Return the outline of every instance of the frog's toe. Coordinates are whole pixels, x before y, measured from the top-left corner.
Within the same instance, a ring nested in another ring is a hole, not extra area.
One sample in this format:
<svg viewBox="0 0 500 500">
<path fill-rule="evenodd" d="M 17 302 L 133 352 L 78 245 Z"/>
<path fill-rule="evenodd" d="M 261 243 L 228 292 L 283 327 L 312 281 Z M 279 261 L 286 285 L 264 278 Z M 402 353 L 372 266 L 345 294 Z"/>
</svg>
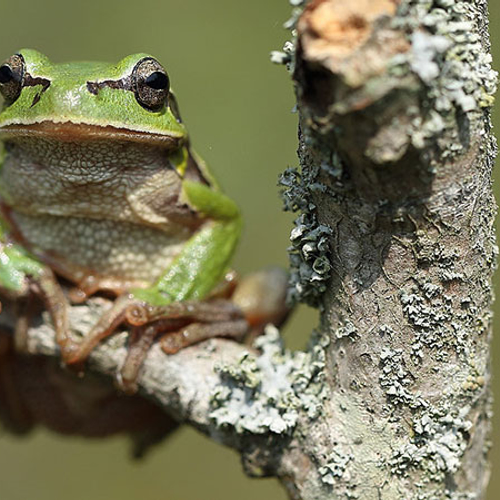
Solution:
<svg viewBox="0 0 500 500">
<path fill-rule="evenodd" d="M 69 365 L 84 363 L 92 351 L 101 341 L 113 334 L 120 325 L 125 322 L 127 310 L 130 305 L 135 303 L 133 296 L 127 294 L 120 297 L 116 300 L 111 308 L 102 315 L 97 323 L 85 336 L 81 342 L 75 342 L 68 339 L 60 344 L 63 348 L 63 361 Z"/>
<path fill-rule="evenodd" d="M 168 354 L 174 354 L 182 349 L 205 340 L 212 338 L 230 338 L 237 341 L 242 341 L 249 329 L 249 323 L 244 319 L 236 319 L 232 320 L 213 323 L 193 323 L 186 326 L 178 331 L 165 334 L 160 340 L 160 344 L 163 351 Z"/>
<path fill-rule="evenodd" d="M 124 363 L 116 378 L 116 383 L 119 388 L 129 394 L 134 394 L 137 390 L 137 380 L 139 373 L 141 367 L 154 341 L 158 334 L 158 325 L 153 323 L 142 327 L 133 328 L 129 340 L 127 355 Z"/>
</svg>

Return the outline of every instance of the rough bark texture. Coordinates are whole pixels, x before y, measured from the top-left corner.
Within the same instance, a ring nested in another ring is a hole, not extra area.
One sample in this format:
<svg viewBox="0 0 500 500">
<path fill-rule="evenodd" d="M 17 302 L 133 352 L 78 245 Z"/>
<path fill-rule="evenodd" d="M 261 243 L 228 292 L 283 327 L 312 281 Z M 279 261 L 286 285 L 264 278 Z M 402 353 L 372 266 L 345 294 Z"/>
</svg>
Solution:
<svg viewBox="0 0 500 500">
<path fill-rule="evenodd" d="M 486 1 L 449 0 L 313 0 L 302 9 L 298 1 L 289 24 L 297 37 L 273 58 L 287 62 L 295 82 L 300 120 L 299 149 L 301 172 L 286 170 L 282 179 L 286 208 L 301 212 L 292 233 L 292 270 L 291 297 L 319 306 L 323 317 L 306 353 L 284 351 L 277 333 L 272 327 L 257 341 L 256 352 L 224 340 L 212 340 L 169 357 L 153 348 L 139 379 L 141 393 L 156 401 L 174 418 L 191 424 L 221 442 L 240 450 L 248 474 L 278 476 L 293 499 L 481 499 L 488 479 L 487 451 L 490 422 L 490 394 L 491 280 L 496 254 L 493 221 L 496 209 L 491 190 L 491 170 L 496 149 L 490 130 L 489 112 L 496 81 L 488 53 Z M 124 333 L 97 349 L 91 357 L 90 370 L 113 375 L 125 356 Z M 29 349 L 31 353 L 58 356 L 48 318 L 30 330 Z M 83 335 L 105 305 L 102 298 L 72 309 L 72 327 Z M 13 323 L 4 313 L 2 322 Z"/>
</svg>

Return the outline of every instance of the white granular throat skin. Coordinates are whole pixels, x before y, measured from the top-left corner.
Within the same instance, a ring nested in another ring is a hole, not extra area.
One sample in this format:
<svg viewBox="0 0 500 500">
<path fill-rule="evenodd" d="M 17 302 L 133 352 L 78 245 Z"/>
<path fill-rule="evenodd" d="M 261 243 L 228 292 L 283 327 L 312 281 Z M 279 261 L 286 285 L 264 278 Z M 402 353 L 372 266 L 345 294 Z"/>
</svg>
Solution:
<svg viewBox="0 0 500 500">
<path fill-rule="evenodd" d="M 48 137 L 17 137 L 6 144 L 6 157 L 0 173 L 0 182 L 16 233 L 20 235 L 24 244 L 43 261 L 55 261 L 70 272 L 65 272 L 66 277 L 89 275 L 128 281 L 149 283 L 157 279 L 172 262 L 201 223 L 197 214 L 179 200 L 182 184 L 181 176 L 170 163 L 169 152 L 160 146 L 121 140 L 60 140 Z"/>
<path fill-rule="evenodd" d="M 130 223 L 107 220 L 98 220 L 70 217 L 41 216 L 37 217 L 15 214 L 14 219 L 25 238 L 33 243 L 33 251 L 39 255 L 46 254 L 57 257 L 60 262 L 75 266 L 78 270 L 101 276 L 149 282 L 155 281 L 171 263 L 173 259 L 181 250 L 186 240 L 190 235 L 187 231 L 183 234 L 170 235 L 155 229 Z"/>
</svg>

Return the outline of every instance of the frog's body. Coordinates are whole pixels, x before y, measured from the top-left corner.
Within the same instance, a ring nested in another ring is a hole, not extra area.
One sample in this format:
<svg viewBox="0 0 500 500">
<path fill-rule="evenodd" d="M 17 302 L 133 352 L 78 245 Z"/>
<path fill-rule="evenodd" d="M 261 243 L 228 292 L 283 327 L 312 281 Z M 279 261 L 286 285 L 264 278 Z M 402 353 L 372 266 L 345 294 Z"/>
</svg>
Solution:
<svg viewBox="0 0 500 500">
<path fill-rule="evenodd" d="M 178 202 L 182 187 L 181 178 L 169 163 L 169 157 L 161 148 L 117 141 L 74 141 L 63 143 L 43 138 L 20 138 L 10 142 L 10 149 L 0 175 L 11 209 L 8 214 L 11 224 L 36 255 L 46 261 L 48 256 L 57 261 L 62 272 L 68 279 L 78 283 L 87 275 L 134 281 L 143 286 L 154 282 L 171 264 L 173 259 L 203 223 L 203 218 L 184 204 Z"/>
<path fill-rule="evenodd" d="M 0 135 L 4 148 L 0 177 L 0 289 L 6 297 L 22 297 L 35 287 L 45 300 L 51 312 L 64 359 L 67 363 L 82 361 L 96 342 L 115 328 L 124 318 L 136 325 L 161 317 L 160 309 L 177 302 L 205 299 L 221 281 L 226 272 L 240 233 L 241 219 L 236 205 L 221 192 L 203 162 L 191 151 L 186 130 L 180 118 L 165 70 L 150 56 L 142 54 L 127 57 L 115 65 L 96 63 L 53 64 L 43 55 L 33 50 L 23 50 L 0 65 L 0 89 L 5 101 L 0 117 Z M 56 282 L 54 273 L 77 285 L 81 299 L 101 289 L 125 295 L 96 327 L 83 347 L 70 339 L 65 311 L 65 299 Z M 130 320 L 132 306 L 140 303 L 147 319 L 136 323 Z M 230 323 L 239 315 L 230 313 Z"/>
<path fill-rule="evenodd" d="M 116 66 L 97 63 L 52 64 L 38 52 L 25 49 L 5 64 L 22 81 L 14 99 L 7 97 L 7 105 L 0 115 L 0 136 L 6 145 L 6 152 L 0 176 L 4 218 L 8 219 L 12 234 L 40 260 L 77 285 L 82 285 L 90 277 L 103 283 L 113 283 L 113 288 L 120 292 L 134 285 L 147 288 L 176 267 L 174 261 L 197 235 L 212 228 L 219 215 L 225 226 L 230 225 L 232 230 L 231 244 L 224 243 L 225 261 L 215 270 L 209 266 L 211 276 L 204 275 L 203 291 L 192 289 L 182 297 L 171 297 L 168 290 L 156 290 L 156 301 L 163 303 L 189 298 L 202 298 L 222 277 L 238 237 L 239 229 L 237 208 L 218 190 L 203 163 L 190 152 L 186 130 L 180 121 L 164 70 L 153 58 L 143 54 L 127 57 Z M 141 93 L 140 84 L 147 91 L 161 94 L 150 108 Z M 159 89 L 150 88 L 144 81 L 153 74 L 163 76 Z M 220 201 L 230 213 L 216 214 Z"/>
</svg>

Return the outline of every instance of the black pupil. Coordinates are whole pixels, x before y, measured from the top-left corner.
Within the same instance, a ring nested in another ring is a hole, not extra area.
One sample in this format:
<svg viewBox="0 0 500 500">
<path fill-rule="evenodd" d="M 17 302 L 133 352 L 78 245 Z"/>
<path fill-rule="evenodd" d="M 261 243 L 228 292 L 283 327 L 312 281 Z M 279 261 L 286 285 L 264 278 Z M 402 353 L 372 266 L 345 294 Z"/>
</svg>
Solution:
<svg viewBox="0 0 500 500">
<path fill-rule="evenodd" d="M 157 90 L 163 90 L 167 88 L 169 84 L 168 78 L 165 73 L 159 72 L 153 72 L 150 76 L 146 78 L 145 83 L 150 87 Z"/>
<path fill-rule="evenodd" d="M 1 84 L 5 84 L 9 82 L 13 79 L 13 73 L 10 67 L 6 65 L 4 65 L 0 67 L 0 82 Z"/>
</svg>

